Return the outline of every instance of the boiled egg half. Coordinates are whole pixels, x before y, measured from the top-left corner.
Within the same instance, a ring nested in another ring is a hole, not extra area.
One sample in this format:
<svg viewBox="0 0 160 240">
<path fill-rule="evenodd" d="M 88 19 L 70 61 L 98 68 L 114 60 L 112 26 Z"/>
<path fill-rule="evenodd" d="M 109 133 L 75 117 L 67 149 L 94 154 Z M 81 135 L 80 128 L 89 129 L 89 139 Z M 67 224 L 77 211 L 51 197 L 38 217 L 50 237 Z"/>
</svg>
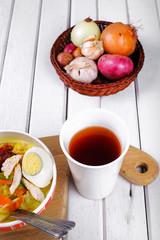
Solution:
<svg viewBox="0 0 160 240">
<path fill-rule="evenodd" d="M 37 186 L 37 187 L 42 188 L 46 187 L 50 182 L 53 176 L 53 163 L 51 158 L 49 154 L 45 150 L 40 147 L 33 147 L 28 150 L 27 151 L 24 156 L 22 162 L 22 172 L 23 176 L 27 179 L 32 183 Z"/>
</svg>

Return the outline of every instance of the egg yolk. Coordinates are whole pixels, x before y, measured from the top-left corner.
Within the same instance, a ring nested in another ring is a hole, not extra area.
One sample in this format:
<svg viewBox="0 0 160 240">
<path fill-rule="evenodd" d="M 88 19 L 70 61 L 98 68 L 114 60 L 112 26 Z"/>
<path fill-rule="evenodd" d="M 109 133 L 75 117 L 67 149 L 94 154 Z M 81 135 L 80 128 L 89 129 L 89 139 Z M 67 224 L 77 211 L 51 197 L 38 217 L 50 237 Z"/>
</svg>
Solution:
<svg viewBox="0 0 160 240">
<path fill-rule="evenodd" d="M 42 166 L 42 162 L 39 156 L 35 153 L 30 153 L 28 154 L 23 158 L 22 167 L 25 173 L 29 175 L 35 175 L 41 170 Z"/>
</svg>

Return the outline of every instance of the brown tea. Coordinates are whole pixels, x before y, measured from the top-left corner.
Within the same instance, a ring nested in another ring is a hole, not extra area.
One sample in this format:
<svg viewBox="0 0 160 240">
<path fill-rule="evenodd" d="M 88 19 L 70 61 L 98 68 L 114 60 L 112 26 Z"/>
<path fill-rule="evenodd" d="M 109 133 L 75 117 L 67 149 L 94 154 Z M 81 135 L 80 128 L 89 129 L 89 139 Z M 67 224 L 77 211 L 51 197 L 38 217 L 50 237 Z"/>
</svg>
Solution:
<svg viewBox="0 0 160 240">
<path fill-rule="evenodd" d="M 75 134 L 72 138 L 69 144 L 69 153 L 72 158 L 79 162 L 87 165 L 96 166 L 103 165 L 109 163 L 113 161 L 119 157 L 121 153 L 121 146 L 119 141 L 116 135 L 110 130 L 106 128 L 102 127 L 92 126 L 94 127 L 89 127 L 82 130 Z"/>
</svg>

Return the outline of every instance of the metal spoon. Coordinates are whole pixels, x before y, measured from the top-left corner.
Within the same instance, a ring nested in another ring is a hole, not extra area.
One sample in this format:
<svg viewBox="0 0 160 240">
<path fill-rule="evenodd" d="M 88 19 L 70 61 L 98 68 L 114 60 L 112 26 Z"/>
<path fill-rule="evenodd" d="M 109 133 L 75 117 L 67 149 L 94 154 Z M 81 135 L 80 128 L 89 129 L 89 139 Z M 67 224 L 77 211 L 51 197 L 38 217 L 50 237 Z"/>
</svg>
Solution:
<svg viewBox="0 0 160 240">
<path fill-rule="evenodd" d="M 32 212 L 29 212 L 25 210 L 18 209 L 13 213 L 9 216 L 11 217 L 20 220 L 33 226 L 55 237 L 56 238 L 61 238 L 67 234 L 69 230 L 70 230 L 75 227 L 75 222 L 66 220 L 62 220 L 49 217 L 36 214 Z"/>
</svg>

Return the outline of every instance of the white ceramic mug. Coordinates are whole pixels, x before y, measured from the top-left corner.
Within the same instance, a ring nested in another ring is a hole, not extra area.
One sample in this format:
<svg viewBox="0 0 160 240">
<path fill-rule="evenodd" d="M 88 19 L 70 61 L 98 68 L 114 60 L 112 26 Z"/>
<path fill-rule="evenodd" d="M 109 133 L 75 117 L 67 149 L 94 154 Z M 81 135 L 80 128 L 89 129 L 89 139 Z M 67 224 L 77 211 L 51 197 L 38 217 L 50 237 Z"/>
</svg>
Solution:
<svg viewBox="0 0 160 240">
<path fill-rule="evenodd" d="M 113 113 L 109 111 L 103 109 L 97 108 L 90 108 L 92 109 L 87 109 L 77 112 L 68 118 L 63 125 L 60 132 L 60 143 L 62 150 L 66 156 L 68 161 L 69 166 L 77 189 L 80 194 L 89 199 L 101 199 L 107 197 L 113 190 L 115 186 L 116 182 L 124 156 L 129 148 L 129 136 L 127 127 L 121 119 Z M 81 130 L 92 126 L 98 126 L 107 128 L 111 130 L 118 138 L 121 145 L 121 155 L 115 160 L 111 162 L 104 165 L 96 166 L 92 166 L 83 164 L 77 161 L 70 156 L 68 150 L 69 145 L 70 141 L 75 134 Z"/>
</svg>

